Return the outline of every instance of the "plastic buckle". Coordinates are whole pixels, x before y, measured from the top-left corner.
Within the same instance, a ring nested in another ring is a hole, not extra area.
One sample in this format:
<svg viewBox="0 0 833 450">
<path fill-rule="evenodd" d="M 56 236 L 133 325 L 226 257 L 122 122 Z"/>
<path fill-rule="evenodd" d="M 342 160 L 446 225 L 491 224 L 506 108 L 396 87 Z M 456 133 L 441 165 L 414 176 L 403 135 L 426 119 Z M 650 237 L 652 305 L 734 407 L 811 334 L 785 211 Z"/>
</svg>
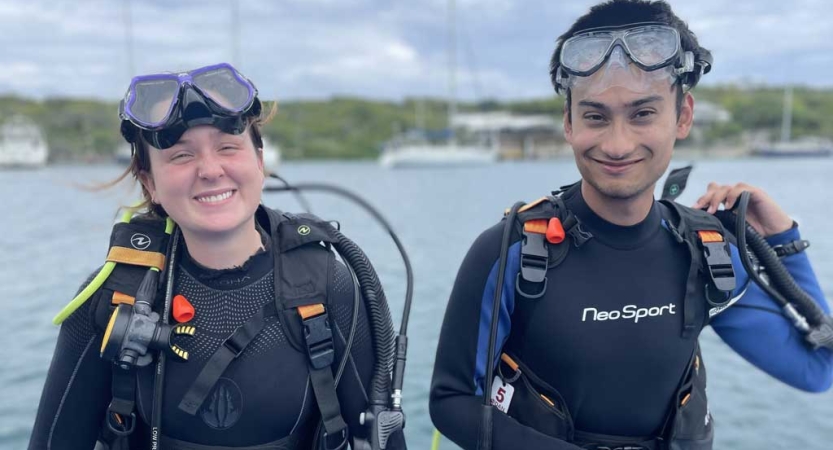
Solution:
<svg viewBox="0 0 833 450">
<path fill-rule="evenodd" d="M 347 436 L 347 432 L 346 428 L 341 430 L 340 435 L 333 436 L 332 440 L 326 431 L 323 434 L 324 448 L 327 450 L 339 450 L 347 448 L 348 441 Z M 331 446 L 331 442 L 337 445 Z"/>
<path fill-rule="evenodd" d="M 332 335 L 327 312 L 302 320 L 307 348 L 312 367 L 316 369 L 321 369 L 332 365 L 334 358 L 334 347 Z"/>
<path fill-rule="evenodd" d="M 223 342 L 223 346 L 233 353 L 235 358 L 239 357 L 245 348 L 245 346 L 242 346 L 238 343 L 237 343 L 235 338 L 240 334 L 236 331 L 227 339 Z"/>
<path fill-rule="evenodd" d="M 136 422 L 136 417 L 134 412 L 131 412 L 129 417 L 124 417 L 121 415 L 110 410 L 106 416 L 107 427 L 109 428 L 111 432 L 118 436 L 128 436 L 134 431 Z M 122 423 L 118 420 L 124 421 Z"/>
<path fill-rule="evenodd" d="M 548 265 L 549 253 L 545 243 L 545 235 L 537 233 L 524 231 L 524 240 L 521 249 L 521 256 L 520 265 L 522 278 L 526 281 L 536 283 L 545 282 Z"/>
<path fill-rule="evenodd" d="M 810 243 L 806 240 L 795 240 L 786 244 L 773 246 L 772 248 L 778 257 L 783 257 L 799 253 L 803 251 L 809 247 Z"/>
<path fill-rule="evenodd" d="M 710 278 L 714 286 L 722 292 L 732 292 L 736 286 L 736 280 L 731 258 L 725 242 L 721 241 L 719 242 L 702 242 L 704 254 Z"/>
</svg>

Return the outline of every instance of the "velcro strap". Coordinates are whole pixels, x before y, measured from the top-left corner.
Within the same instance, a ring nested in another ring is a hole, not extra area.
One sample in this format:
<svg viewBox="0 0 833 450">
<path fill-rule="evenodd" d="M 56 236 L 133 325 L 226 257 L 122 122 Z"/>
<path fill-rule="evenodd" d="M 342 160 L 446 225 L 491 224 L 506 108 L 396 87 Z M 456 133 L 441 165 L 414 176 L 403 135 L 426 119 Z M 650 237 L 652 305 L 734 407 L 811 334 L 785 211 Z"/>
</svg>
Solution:
<svg viewBox="0 0 833 450">
<path fill-rule="evenodd" d="M 122 263 L 155 268 L 162 270 L 165 264 L 165 255 L 160 253 L 144 251 L 116 246 L 112 246 L 107 257 L 107 261 Z"/>
<path fill-rule="evenodd" d="M 236 329 L 234 333 L 221 345 L 209 359 L 189 389 L 183 397 L 177 408 L 191 415 L 195 415 L 213 388 L 228 366 L 236 357 L 240 355 L 251 342 L 262 330 L 265 326 L 265 318 L 278 313 L 274 302 L 270 302 L 252 316 L 247 322 Z"/>
</svg>

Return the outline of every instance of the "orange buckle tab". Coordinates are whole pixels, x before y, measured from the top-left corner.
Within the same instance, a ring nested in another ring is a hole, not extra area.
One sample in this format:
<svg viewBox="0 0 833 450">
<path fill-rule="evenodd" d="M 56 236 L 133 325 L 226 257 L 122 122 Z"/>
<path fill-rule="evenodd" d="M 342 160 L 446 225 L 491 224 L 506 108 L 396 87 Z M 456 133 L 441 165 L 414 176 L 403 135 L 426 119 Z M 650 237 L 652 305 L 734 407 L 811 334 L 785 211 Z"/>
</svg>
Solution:
<svg viewBox="0 0 833 450">
<path fill-rule="evenodd" d="M 513 370 L 516 372 L 519 371 L 519 365 L 510 357 L 507 354 L 503 353 L 501 355 L 501 360 L 505 363 Z"/>
<path fill-rule="evenodd" d="M 558 244 L 562 242 L 565 238 L 565 231 L 559 218 L 554 217 L 549 220 L 548 225 L 546 229 L 546 235 L 547 241 L 553 244 Z"/>
<path fill-rule="evenodd" d="M 703 243 L 720 242 L 724 242 L 723 236 L 719 232 L 715 231 L 698 231 L 698 235 Z"/>
<path fill-rule="evenodd" d="M 549 406 L 554 408 L 555 406 L 554 402 L 544 395 L 543 394 L 539 394 L 542 400 L 543 399 Z"/>
<path fill-rule="evenodd" d="M 547 234 L 547 223 L 546 219 L 537 219 L 535 220 L 530 220 L 524 223 L 524 231 L 533 233 L 542 234 Z"/>
<path fill-rule="evenodd" d="M 122 304 L 126 304 L 133 305 L 135 301 L 135 298 L 126 294 L 116 291 L 114 291 L 111 302 L 111 304 L 115 305 Z"/>
<path fill-rule="evenodd" d="M 302 319 L 306 319 L 320 315 L 324 313 L 325 309 L 323 304 L 311 304 L 313 305 L 298 306 L 297 310 Z"/>
</svg>

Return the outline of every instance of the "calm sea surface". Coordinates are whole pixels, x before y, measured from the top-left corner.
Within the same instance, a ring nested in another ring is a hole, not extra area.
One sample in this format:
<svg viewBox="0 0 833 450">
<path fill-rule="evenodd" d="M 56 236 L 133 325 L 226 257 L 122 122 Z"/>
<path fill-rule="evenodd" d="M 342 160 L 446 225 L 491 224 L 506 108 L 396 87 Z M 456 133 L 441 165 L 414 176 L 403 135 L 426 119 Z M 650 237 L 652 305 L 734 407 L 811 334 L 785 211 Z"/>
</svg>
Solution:
<svg viewBox="0 0 833 450">
<path fill-rule="evenodd" d="M 3 206 L 0 215 L 0 339 L 0 441 L 1 449 L 25 449 L 58 332 L 51 319 L 73 296 L 80 282 L 104 260 L 116 208 L 135 199 L 134 192 L 124 187 L 93 194 L 76 188 L 73 183 L 104 182 L 121 172 L 116 166 L 64 166 L 35 171 L 0 171 L 0 192 Z M 388 171 L 372 163 L 285 163 L 281 174 L 291 181 L 324 181 L 348 187 L 379 207 L 397 230 L 410 255 L 415 273 L 415 294 L 409 329 L 410 344 L 404 403 L 408 416 L 407 433 L 410 449 L 429 449 L 433 429 L 428 415 L 427 400 L 435 348 L 445 307 L 460 262 L 476 235 L 500 219 L 503 209 L 518 200 L 533 200 L 562 185 L 575 181 L 578 176 L 572 160 L 539 162 L 504 163 L 482 168 Z M 784 385 L 754 368 L 733 352 L 709 329 L 702 336 L 705 359 L 708 365 L 711 406 L 717 425 L 717 449 L 805 449 L 828 450 L 833 448 L 833 392 L 809 395 Z M 698 162 L 681 201 L 690 205 L 712 180 L 725 183 L 744 181 L 765 188 L 801 225 L 803 238 L 811 240 L 810 256 L 827 298 L 833 300 L 833 234 L 827 221 L 833 220 L 833 159 L 773 161 L 745 160 Z M 341 221 L 343 231 L 365 249 L 375 265 L 386 288 L 397 327 L 404 295 L 404 269 L 391 241 L 366 213 L 346 201 L 323 194 L 308 194 L 314 214 Z M 301 210 L 288 194 L 268 194 L 263 200 L 267 205 L 291 211 Z M 441 449 L 455 448 L 449 441 L 443 440 Z M 682 166 L 686 161 L 678 160 L 671 167 Z"/>
</svg>

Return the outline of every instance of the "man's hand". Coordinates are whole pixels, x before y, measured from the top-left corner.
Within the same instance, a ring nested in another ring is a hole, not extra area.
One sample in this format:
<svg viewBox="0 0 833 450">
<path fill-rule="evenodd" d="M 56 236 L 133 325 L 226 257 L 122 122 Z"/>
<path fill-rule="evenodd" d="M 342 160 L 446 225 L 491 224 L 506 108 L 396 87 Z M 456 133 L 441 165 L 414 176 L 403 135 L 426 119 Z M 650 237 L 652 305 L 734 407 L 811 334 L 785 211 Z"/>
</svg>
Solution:
<svg viewBox="0 0 833 450">
<path fill-rule="evenodd" d="M 734 206 L 743 191 L 748 191 L 750 195 L 746 219 L 749 224 L 765 237 L 780 233 L 792 227 L 793 221 L 773 199 L 761 189 L 744 183 L 738 183 L 732 186 L 728 185 L 720 185 L 712 181 L 707 188 L 707 192 L 696 201 L 693 207 L 699 209 L 706 209 L 709 213 L 714 214 L 722 203 L 727 210 Z"/>
</svg>

